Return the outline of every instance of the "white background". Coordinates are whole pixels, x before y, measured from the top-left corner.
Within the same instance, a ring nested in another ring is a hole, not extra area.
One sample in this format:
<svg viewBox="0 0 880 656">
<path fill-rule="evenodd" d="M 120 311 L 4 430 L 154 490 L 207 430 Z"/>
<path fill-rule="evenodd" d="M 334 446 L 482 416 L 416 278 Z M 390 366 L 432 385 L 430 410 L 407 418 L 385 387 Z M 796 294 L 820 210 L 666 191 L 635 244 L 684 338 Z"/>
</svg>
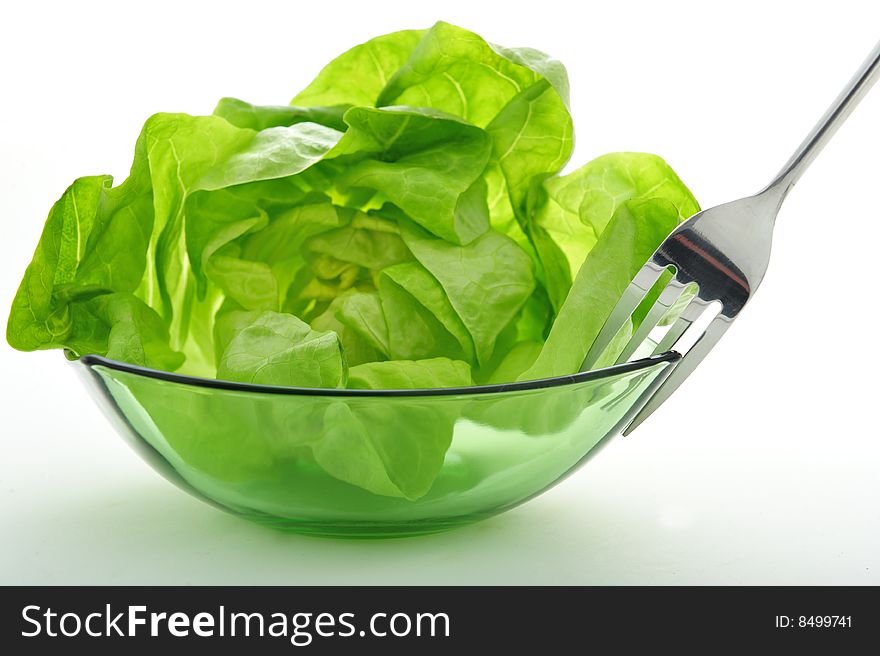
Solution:
<svg viewBox="0 0 880 656">
<path fill-rule="evenodd" d="M 449 534 L 397 541 L 348 543 L 281 534 L 223 514 L 183 494 L 155 474 L 116 437 L 58 352 L 19 353 L 0 345 L 0 583 L 293 583 L 609 583 L 880 584 L 880 441 L 877 428 L 877 255 L 880 250 L 880 93 L 868 97 L 792 193 L 780 215 L 770 270 L 762 289 L 735 327 L 676 396 L 629 438 L 620 438 L 577 475 L 518 510 Z M 142 121 L 155 110 L 209 113 L 220 96 L 231 95 L 259 103 L 285 104 L 332 56 L 372 36 L 445 19 L 508 46 L 529 45 L 553 53 L 569 67 L 577 137 L 575 165 L 612 150 L 645 150 L 663 155 L 706 207 L 755 191 L 771 178 L 880 36 L 880 3 L 838 0 L 833 3 L 707 2 L 378 2 L 153 2 L 145 3 L 13 3 L 0 16 L 0 222 L 0 309 L 4 316 L 37 240 L 48 208 L 75 176 L 108 172 L 124 178 Z"/>
</svg>

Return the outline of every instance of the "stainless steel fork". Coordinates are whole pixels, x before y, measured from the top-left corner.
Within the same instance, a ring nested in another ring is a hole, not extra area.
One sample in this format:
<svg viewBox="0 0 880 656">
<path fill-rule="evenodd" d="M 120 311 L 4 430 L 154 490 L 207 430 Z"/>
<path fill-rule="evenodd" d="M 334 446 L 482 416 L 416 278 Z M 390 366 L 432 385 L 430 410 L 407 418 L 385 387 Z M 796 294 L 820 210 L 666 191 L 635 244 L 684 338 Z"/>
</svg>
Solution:
<svg viewBox="0 0 880 656">
<path fill-rule="evenodd" d="M 618 358 L 618 362 L 627 360 L 652 333 L 676 301 L 696 285 L 696 293 L 679 316 L 659 339 L 653 352 L 678 351 L 683 357 L 625 429 L 627 435 L 668 398 L 719 340 L 760 285 L 768 266 L 773 229 L 778 211 L 786 195 L 880 75 L 880 46 L 879 42 L 855 75 L 772 182 L 757 194 L 702 211 L 685 221 L 665 240 L 635 277 L 608 318 L 584 362 L 582 370 L 591 369 L 645 298 L 669 278 Z"/>
</svg>

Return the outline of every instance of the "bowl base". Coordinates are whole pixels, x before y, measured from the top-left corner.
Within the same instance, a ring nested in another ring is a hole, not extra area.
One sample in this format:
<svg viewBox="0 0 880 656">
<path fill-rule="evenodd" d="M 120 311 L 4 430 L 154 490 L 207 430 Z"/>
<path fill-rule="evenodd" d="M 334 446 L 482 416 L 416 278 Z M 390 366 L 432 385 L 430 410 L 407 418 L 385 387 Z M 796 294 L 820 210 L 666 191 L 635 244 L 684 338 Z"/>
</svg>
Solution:
<svg viewBox="0 0 880 656">
<path fill-rule="evenodd" d="M 485 518 L 481 516 L 469 516 L 427 521 L 399 522 L 392 523 L 386 522 L 322 522 L 275 517 L 267 515 L 244 514 L 236 513 L 241 517 L 276 530 L 320 538 L 366 540 L 396 539 L 428 535 L 445 532 L 466 526 Z"/>
</svg>

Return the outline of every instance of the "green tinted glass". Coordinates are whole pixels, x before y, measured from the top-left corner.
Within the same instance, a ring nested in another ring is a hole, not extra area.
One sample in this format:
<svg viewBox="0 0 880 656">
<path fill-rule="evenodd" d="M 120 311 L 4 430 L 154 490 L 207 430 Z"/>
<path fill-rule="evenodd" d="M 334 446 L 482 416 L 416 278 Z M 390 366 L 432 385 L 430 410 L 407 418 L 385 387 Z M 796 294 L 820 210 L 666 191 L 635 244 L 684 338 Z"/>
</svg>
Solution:
<svg viewBox="0 0 880 656">
<path fill-rule="evenodd" d="M 79 369 L 140 454 L 172 481 L 198 496 L 243 517 L 293 531 L 336 536 L 377 537 L 435 532 L 478 520 L 510 508 L 553 485 L 621 429 L 676 357 L 671 355 L 565 379 L 493 387 L 399 392 L 302 390 L 229 384 L 142 370 L 96 358 L 83 358 Z"/>
</svg>

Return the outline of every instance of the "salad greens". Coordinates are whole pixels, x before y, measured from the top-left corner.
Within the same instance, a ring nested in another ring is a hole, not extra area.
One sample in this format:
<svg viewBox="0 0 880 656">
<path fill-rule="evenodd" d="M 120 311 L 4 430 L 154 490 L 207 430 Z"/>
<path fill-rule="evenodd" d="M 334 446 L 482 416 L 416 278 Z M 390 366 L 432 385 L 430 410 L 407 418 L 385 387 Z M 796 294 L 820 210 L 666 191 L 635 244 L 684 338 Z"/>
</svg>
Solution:
<svg viewBox="0 0 880 656">
<path fill-rule="evenodd" d="M 257 106 L 231 98 L 222 99 L 211 116 L 157 114 L 148 119 L 137 141 L 130 176 L 116 187 L 109 175 L 76 179 L 52 208 L 12 306 L 7 328 L 7 342 L 21 350 L 64 348 L 75 354 L 96 354 L 147 367 L 260 384 L 364 389 L 450 387 L 574 374 L 626 284 L 673 227 L 699 209 L 695 199 L 669 166 L 653 154 L 607 154 L 566 175 L 559 175 L 574 149 L 566 70 L 558 61 L 533 49 L 498 47 L 463 29 L 441 22 L 429 29 L 397 32 L 373 39 L 335 58 L 288 106 Z M 313 448 L 315 460 L 334 475 L 382 494 L 422 495 L 448 446 L 448 433 L 439 422 L 431 452 L 418 455 L 428 468 L 421 474 L 401 468 L 393 452 L 404 446 L 368 442 L 344 402 L 327 408 L 325 439 Z M 335 452 L 353 449 L 384 465 L 349 471 Z"/>
</svg>

